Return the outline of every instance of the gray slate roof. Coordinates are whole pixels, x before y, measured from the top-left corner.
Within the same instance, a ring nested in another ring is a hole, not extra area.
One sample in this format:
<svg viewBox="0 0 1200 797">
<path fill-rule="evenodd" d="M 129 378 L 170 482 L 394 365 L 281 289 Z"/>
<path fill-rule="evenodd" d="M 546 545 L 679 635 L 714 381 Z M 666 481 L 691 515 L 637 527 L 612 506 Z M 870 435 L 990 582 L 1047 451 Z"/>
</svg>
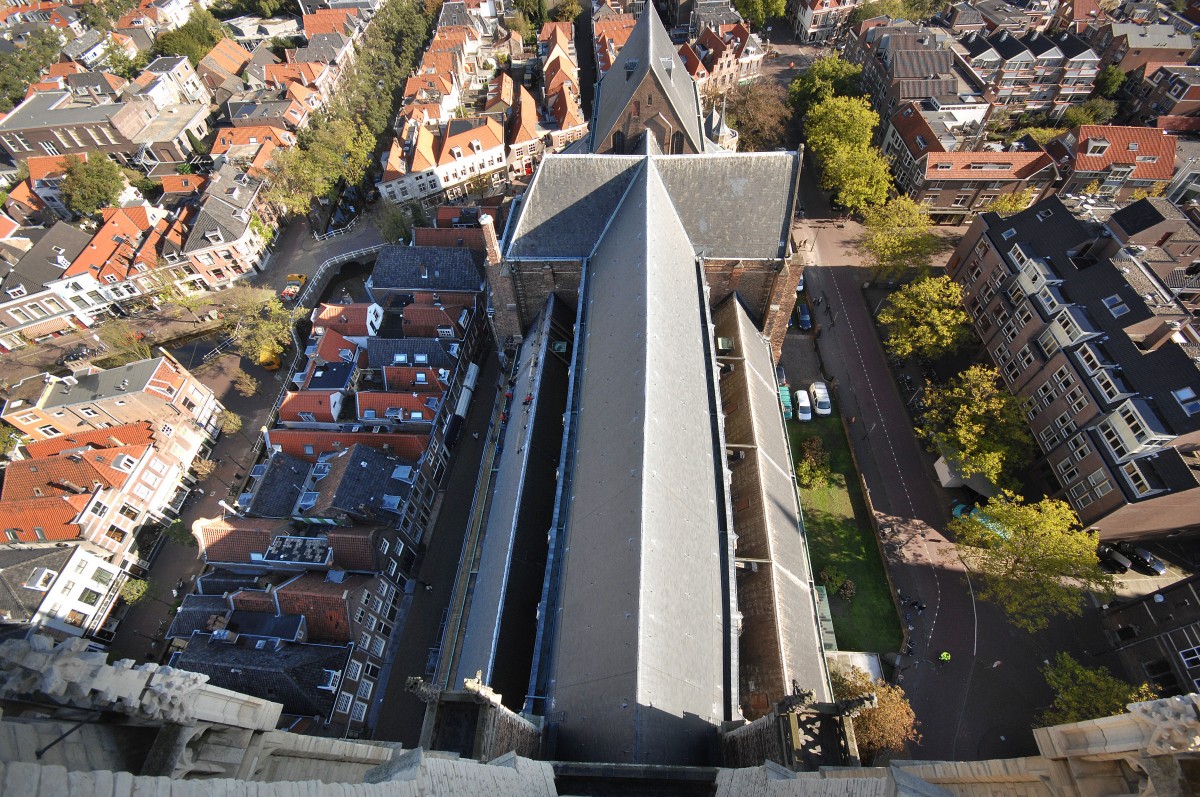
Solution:
<svg viewBox="0 0 1200 797">
<path fill-rule="evenodd" d="M 452 373 L 458 362 L 457 358 L 451 355 L 444 344 L 438 339 L 419 338 L 389 339 L 370 338 L 366 341 L 369 367 L 374 368 L 397 365 L 409 366 L 416 365 L 423 367 L 449 369 Z M 407 362 L 397 362 L 394 357 L 399 354 L 407 355 Z M 427 362 L 417 363 L 417 355 L 424 355 Z"/>
<path fill-rule="evenodd" d="M 337 32 L 331 33 L 321 33 L 310 36 L 307 45 L 296 49 L 291 57 L 294 62 L 310 62 L 328 64 L 335 63 L 338 55 L 350 41 L 349 37 Z"/>
<path fill-rule="evenodd" d="M 634 95 L 642 86 L 648 75 L 659 85 L 683 125 L 683 132 L 696 152 L 702 152 L 713 148 L 703 134 L 703 120 L 698 87 L 685 68 L 656 13 L 643 12 L 613 65 L 597 84 L 591 128 L 592 152 L 597 150 L 596 142 L 608 141 Z"/>
<path fill-rule="evenodd" d="M 77 376 L 77 385 L 71 386 L 59 381 L 52 387 L 50 394 L 43 406 L 49 408 L 74 405 L 111 397 L 121 394 L 135 393 L 144 389 L 164 358 L 160 357 L 139 361 L 96 373 Z"/>
<path fill-rule="evenodd" d="M 315 516 L 326 516 L 340 512 L 362 517 L 379 519 L 380 513 L 397 514 L 398 509 L 386 510 L 382 507 L 385 494 L 405 498 L 411 485 L 391 477 L 397 466 L 408 463 L 381 450 L 359 443 L 322 461 L 330 465 L 329 472 L 317 482 L 314 488 L 319 494 L 316 504 L 304 514 Z"/>
<path fill-rule="evenodd" d="M 64 45 L 62 49 L 62 55 L 69 60 L 76 60 L 101 42 L 104 38 L 105 34 L 99 32 L 94 30 L 87 30 L 83 34 Z"/>
<path fill-rule="evenodd" d="M 227 593 L 232 593 L 244 588 L 252 588 L 256 586 L 260 577 L 256 574 L 239 573 L 218 568 L 208 572 L 196 579 L 197 594 L 209 596 L 221 596 Z"/>
<path fill-rule="evenodd" d="M 0 548 L 0 638 L 11 631 L 7 626 L 23 626 L 31 620 L 39 608 L 46 593 L 24 587 L 35 571 L 44 568 L 60 573 L 74 552 L 76 545 L 64 547 L 26 548 L 19 549 Z"/>
<path fill-rule="evenodd" d="M 711 153 L 696 155 L 653 157 L 655 166 L 695 252 L 714 259 L 773 259 L 785 255 L 800 165 L 800 156 L 793 152 L 766 153 Z M 590 255 L 642 162 L 644 156 L 588 155 L 549 155 L 543 160 L 512 224 L 506 250 L 507 258 L 580 258 Z"/>
<path fill-rule="evenodd" d="M 566 515 L 564 544 L 570 551 L 563 567 L 547 713 L 564 712 L 572 721 L 558 725 L 557 755 L 562 759 L 647 764 L 702 764 L 724 714 L 724 615 L 727 607 L 718 552 L 721 506 L 717 492 L 724 463 L 710 400 L 712 365 L 705 346 L 708 330 L 701 308 L 703 285 L 685 227 L 675 211 L 655 159 L 643 158 L 587 269 L 584 317 L 589 332 L 576 370 L 573 406 L 581 407 L 568 463 L 571 478 L 558 499 Z"/>
<path fill-rule="evenodd" d="M 466 292 L 482 290 L 483 280 L 478 266 L 479 254 L 461 247 L 423 247 L 394 245 L 385 247 L 379 252 L 370 279 L 371 289 L 406 292 L 415 290 L 426 291 L 459 291 Z"/>
<path fill-rule="evenodd" d="M 185 595 L 181 605 L 174 616 L 165 636 L 167 639 L 191 637 L 194 632 L 207 633 L 214 629 L 208 627 L 212 616 L 227 616 L 231 611 L 228 599 L 222 595 L 206 595 L 194 593 Z"/>
<path fill-rule="evenodd" d="M 230 243 L 242 237 L 250 224 L 250 212 L 261 183 L 227 162 L 211 177 L 199 206 L 199 212 L 183 247 L 184 254 L 208 248 L 215 244 L 208 238 L 209 233 L 218 232 L 223 243 Z"/>
<path fill-rule="evenodd" d="M 1126 232 L 1131 235 L 1135 235 L 1166 220 L 1180 220 L 1188 218 L 1168 200 L 1160 197 L 1148 197 L 1132 203 L 1112 214 L 1109 220 L 1118 224 Z"/>
<path fill-rule="evenodd" d="M 21 284 L 29 295 L 40 291 L 47 282 L 61 278 L 64 270 L 87 246 L 91 239 L 88 234 L 62 221 L 58 221 L 20 258 L 12 272 L 0 277 L 0 290 L 8 290 Z M 60 255 L 56 248 L 63 250 Z"/>
<path fill-rule="evenodd" d="M 72 94 L 68 91 L 50 91 L 37 93 L 19 105 L 0 122 L 0 131 L 17 131 L 34 128 L 40 128 L 50 124 L 66 125 L 73 124 L 104 123 L 126 105 L 120 102 L 96 105 L 70 105 Z"/>
<path fill-rule="evenodd" d="M 350 646 L 286 643 L 277 650 L 272 646 L 258 651 L 251 645 L 231 644 L 214 640 L 208 635 L 197 635 L 190 640 L 186 649 L 173 660 L 172 666 L 208 675 L 213 685 L 282 703 L 286 714 L 327 718 L 332 712 L 336 696 L 334 692 L 317 688 L 328 681 L 326 670 L 344 671 L 350 656 Z"/>
<path fill-rule="evenodd" d="M 258 480 L 254 495 L 246 509 L 247 514 L 255 517 L 272 518 L 290 518 L 312 466 L 305 461 L 281 451 L 272 452 L 265 473 Z"/>
</svg>

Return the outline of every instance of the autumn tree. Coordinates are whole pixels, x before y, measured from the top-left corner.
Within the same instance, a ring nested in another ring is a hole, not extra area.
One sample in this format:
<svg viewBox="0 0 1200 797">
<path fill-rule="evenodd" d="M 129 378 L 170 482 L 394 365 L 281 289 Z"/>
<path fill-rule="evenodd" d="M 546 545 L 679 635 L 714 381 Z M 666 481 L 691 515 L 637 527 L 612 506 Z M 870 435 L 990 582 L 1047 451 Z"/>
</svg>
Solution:
<svg viewBox="0 0 1200 797">
<path fill-rule="evenodd" d="M 1033 188 L 1028 188 L 1022 191 L 1002 194 L 985 207 L 984 211 L 996 213 L 1002 217 L 1007 217 L 1028 208 L 1033 201 L 1037 194 L 1037 190 Z"/>
<path fill-rule="evenodd" d="M 924 206 L 905 196 L 901 196 L 863 210 L 866 234 L 861 246 L 871 258 L 874 277 L 878 279 L 899 276 L 914 269 L 923 270 L 929 266 L 932 255 L 937 248 L 939 239 L 932 231 L 932 221 Z"/>
<path fill-rule="evenodd" d="M 65 155 L 66 169 L 62 184 L 63 203 L 74 213 L 80 216 L 91 216 L 100 209 L 114 204 L 124 187 L 124 180 L 120 169 L 115 162 L 102 152 L 91 151 L 86 160 L 76 155 Z"/>
<path fill-rule="evenodd" d="M 725 96 L 726 122 L 739 133 L 739 149 L 743 151 L 766 151 L 773 150 L 783 145 L 791 112 L 785 102 L 785 91 L 777 82 L 760 80 L 741 84 L 728 91 Z"/>
<path fill-rule="evenodd" d="M 219 427 L 223 433 L 231 434 L 239 432 L 243 427 L 243 421 L 240 415 L 228 409 L 224 409 L 219 413 L 217 418 Z"/>
<path fill-rule="evenodd" d="M 375 213 L 375 222 L 385 242 L 397 242 L 409 239 L 412 233 L 412 221 L 408 211 L 403 207 L 389 203 L 381 203 L 382 207 Z"/>
<path fill-rule="evenodd" d="M 891 295 L 877 318 L 886 330 L 885 346 L 890 354 L 898 358 L 918 357 L 937 359 L 957 349 L 971 339 L 969 319 L 962 306 L 962 286 L 946 276 L 922 278 L 900 288 Z"/>
<path fill-rule="evenodd" d="M 788 102 L 802 119 L 813 106 L 827 99 L 837 96 L 854 96 L 861 93 L 860 82 L 862 66 L 850 63 L 836 53 L 815 60 L 808 69 L 802 72 L 791 81 L 788 91 Z"/>
<path fill-rule="evenodd" d="M 259 384 L 258 380 L 246 372 L 242 371 L 235 378 L 233 384 L 234 389 L 241 395 L 248 398 L 256 394 L 259 388 Z"/>
<path fill-rule="evenodd" d="M 926 400 L 928 409 L 921 431 L 928 440 L 949 459 L 953 460 L 964 477 L 979 475 L 995 484 L 1006 485 L 1030 461 L 1034 444 L 1027 427 L 1021 403 L 1001 383 L 999 373 L 990 366 L 972 365 L 945 385 L 928 389 Z"/>
<path fill-rule="evenodd" d="M 110 42 L 104 53 L 104 60 L 105 70 L 128 80 L 134 79 L 145 67 L 149 61 L 149 51 L 140 51 L 134 56 L 130 56 L 122 47 Z"/>
<path fill-rule="evenodd" d="M 830 457 L 820 436 L 813 436 L 804 441 L 801 448 L 801 455 L 796 464 L 796 472 L 797 480 L 803 487 L 812 488 L 825 486 L 829 481 L 832 475 L 830 467 Z"/>
<path fill-rule="evenodd" d="M 901 751 L 909 742 L 918 742 L 920 738 L 916 716 L 901 687 L 872 679 L 868 673 L 856 667 L 836 667 L 829 669 L 835 700 L 848 700 L 872 694 L 877 698 L 875 708 L 862 708 L 853 716 L 852 725 L 861 758 L 869 762 L 878 754 L 885 751 Z"/>
<path fill-rule="evenodd" d="M 515 33 L 519 35 L 524 42 L 528 42 L 534 39 L 535 35 L 534 27 L 524 13 L 519 10 L 505 19 L 505 26 Z"/>
<path fill-rule="evenodd" d="M 265 198 L 290 213 L 303 214 L 308 212 L 314 200 L 333 195 L 341 179 L 353 185 L 361 180 L 369 164 L 375 138 L 368 128 L 349 118 L 334 118 L 326 116 L 316 121 L 302 132 L 296 146 L 275 154 L 269 167 L 270 185 Z"/>
<path fill-rule="evenodd" d="M 125 319 L 111 319 L 98 327 L 96 333 L 109 352 L 105 359 L 112 366 L 130 363 L 152 358 L 152 348 L 144 332 Z"/>
<path fill-rule="evenodd" d="M 1078 722 L 1123 714 L 1128 704 L 1156 699 L 1158 694 L 1146 681 L 1136 686 L 1116 677 L 1106 667 L 1085 667 L 1066 652 L 1059 652 L 1051 663 L 1042 668 L 1042 672 L 1055 697 L 1051 705 L 1038 717 L 1041 725 L 1050 726 Z"/>
<path fill-rule="evenodd" d="M 266 300 L 245 310 L 236 317 L 236 325 L 230 333 L 238 353 L 255 362 L 264 362 L 280 356 L 292 338 L 294 322 L 307 311 L 302 307 L 289 309 L 276 297 L 272 296 Z"/>
<path fill-rule="evenodd" d="M 1124 83 L 1126 76 L 1116 64 L 1111 64 L 1100 71 L 1094 82 L 1094 94 L 1099 97 L 1110 98 L 1114 96 Z"/>
<path fill-rule="evenodd" d="M 583 13 L 582 8 L 577 0 L 564 0 L 554 9 L 554 18 L 558 21 L 573 21 Z"/>
<path fill-rule="evenodd" d="M 199 459 L 192 463 L 192 470 L 195 474 L 198 481 L 202 481 L 208 478 L 214 474 L 217 468 L 217 462 L 207 459 Z"/>
<path fill-rule="evenodd" d="M 734 6 L 744 19 L 758 27 L 763 27 L 768 17 L 783 17 L 786 12 L 786 0 L 734 0 Z"/>
<path fill-rule="evenodd" d="M 1114 586 L 1113 576 L 1100 569 L 1094 536 L 1082 530 L 1074 510 L 1064 501 L 1047 498 L 1029 504 L 1014 493 L 1005 491 L 989 500 L 980 513 L 951 520 L 950 528 L 959 544 L 960 554 L 976 580 L 976 595 L 998 606 L 1014 626 L 1030 633 L 1044 630 L 1054 615 L 1081 616 L 1089 592 L 1110 596 Z"/>
<path fill-rule="evenodd" d="M 164 32 L 158 36 L 151 51 L 156 56 L 170 56 L 175 55 L 186 56 L 194 68 L 221 39 L 226 37 L 219 20 L 208 11 L 201 7 L 194 7 L 186 24 L 176 29 Z"/>
<path fill-rule="evenodd" d="M 1081 104 L 1068 107 L 1061 116 L 1059 121 L 1066 128 L 1074 128 L 1084 125 L 1106 124 L 1117 114 L 1117 105 L 1114 101 L 1100 97 L 1095 97 Z"/>
<path fill-rule="evenodd" d="M 133 606 L 153 597 L 151 588 L 152 584 L 148 579 L 135 579 L 131 578 L 126 580 L 120 587 L 119 594 L 122 600 L 128 605 Z"/>
</svg>

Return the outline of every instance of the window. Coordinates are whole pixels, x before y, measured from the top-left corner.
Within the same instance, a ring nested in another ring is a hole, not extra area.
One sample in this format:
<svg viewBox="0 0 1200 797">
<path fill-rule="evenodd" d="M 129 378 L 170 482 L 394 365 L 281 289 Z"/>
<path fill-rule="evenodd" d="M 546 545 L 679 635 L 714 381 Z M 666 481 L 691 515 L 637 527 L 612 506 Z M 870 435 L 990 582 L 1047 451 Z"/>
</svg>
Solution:
<svg viewBox="0 0 1200 797">
<path fill-rule="evenodd" d="M 139 510 L 127 504 L 123 504 L 119 513 L 127 519 L 136 521 L 140 514 Z"/>
<path fill-rule="evenodd" d="M 122 544 L 127 536 L 127 532 L 114 525 L 110 525 L 110 526 L 106 533 L 106 537 Z"/>
<path fill-rule="evenodd" d="M 344 714 L 349 711 L 353 696 L 348 692 L 342 692 L 339 696 L 336 703 L 334 711 L 339 714 Z"/>
<path fill-rule="evenodd" d="M 68 624 L 77 627 L 83 627 L 89 616 L 79 611 L 72 610 L 68 614 L 64 621 Z"/>
<path fill-rule="evenodd" d="M 362 669 L 362 663 L 359 661 L 351 661 L 346 672 L 346 679 L 352 681 L 356 681 L 360 678 Z"/>
<path fill-rule="evenodd" d="M 1057 464 L 1057 469 L 1064 485 L 1069 483 L 1078 479 L 1079 474 L 1076 466 L 1072 459 L 1068 458 Z"/>
<path fill-rule="evenodd" d="M 358 698 L 365 700 L 369 700 L 373 691 L 373 682 L 364 679 L 360 684 L 356 694 Z"/>
<path fill-rule="evenodd" d="M 1178 651 L 1184 667 L 1188 669 L 1193 669 L 1200 666 L 1200 647 L 1194 647 Z"/>
<path fill-rule="evenodd" d="M 1091 451 L 1090 446 L 1081 433 L 1070 440 L 1069 445 L 1072 454 L 1076 461 L 1080 461 L 1090 454 Z"/>
<path fill-rule="evenodd" d="M 75 568 L 75 572 L 78 574 L 84 573 L 88 565 L 86 561 L 82 560 L 78 562 Z"/>
<path fill-rule="evenodd" d="M 81 593 L 78 600 L 82 603 L 89 606 L 96 606 L 100 599 L 101 594 L 93 590 L 85 588 Z"/>
<path fill-rule="evenodd" d="M 1172 391 L 1172 394 L 1179 403 L 1184 411 L 1190 416 L 1200 413 L 1200 400 L 1195 389 L 1189 386 L 1178 390 Z"/>
<path fill-rule="evenodd" d="M 355 701 L 353 707 L 351 714 L 351 721 L 358 722 L 362 722 L 365 718 L 368 706 L 367 704 L 360 701 Z"/>
<path fill-rule="evenodd" d="M 1088 403 L 1086 395 L 1080 386 L 1075 386 L 1065 396 L 1070 405 L 1072 412 L 1077 414 L 1082 411 L 1086 407 Z"/>
<path fill-rule="evenodd" d="M 1111 313 L 1115 317 L 1119 317 L 1130 312 L 1128 307 L 1118 295 L 1113 295 L 1102 300 L 1104 305 Z"/>
<path fill-rule="evenodd" d="M 371 645 L 370 652 L 377 657 L 383 654 L 386 643 L 385 637 L 375 637 Z"/>
<path fill-rule="evenodd" d="M 1121 469 L 1134 491 L 1139 497 L 1147 495 L 1152 489 L 1144 475 L 1141 471 L 1136 462 L 1131 462 L 1123 465 Z"/>
<path fill-rule="evenodd" d="M 39 433 L 47 437 L 54 437 L 62 434 L 57 428 L 52 425 L 46 425 L 38 428 Z"/>
<path fill-rule="evenodd" d="M 114 577 L 111 572 L 101 567 L 97 567 L 91 577 L 93 581 L 102 585 L 107 585 L 111 583 Z"/>
</svg>

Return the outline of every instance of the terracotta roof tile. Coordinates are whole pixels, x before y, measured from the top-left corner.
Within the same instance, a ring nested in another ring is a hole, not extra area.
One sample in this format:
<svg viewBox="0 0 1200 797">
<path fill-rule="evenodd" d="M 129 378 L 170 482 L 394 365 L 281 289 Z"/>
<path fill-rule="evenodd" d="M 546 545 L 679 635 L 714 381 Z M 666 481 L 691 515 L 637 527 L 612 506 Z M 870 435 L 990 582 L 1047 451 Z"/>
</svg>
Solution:
<svg viewBox="0 0 1200 797">
<path fill-rule="evenodd" d="M 421 247 L 449 247 L 460 246 L 475 251 L 486 252 L 486 244 L 482 230 L 478 228 L 413 228 L 413 245 Z"/>
<path fill-rule="evenodd" d="M 412 413 L 421 413 L 421 420 L 432 420 L 437 407 L 426 403 L 432 400 L 436 401 L 438 395 L 431 393 L 394 392 L 382 392 L 371 391 L 356 393 L 358 419 L 363 420 L 368 410 L 374 412 L 373 418 L 397 417 L 401 420 L 413 420 Z"/>
<path fill-rule="evenodd" d="M 164 194 L 188 194 L 201 193 L 209 179 L 201 175 L 189 174 L 169 174 L 161 177 L 161 183 Z"/>
<path fill-rule="evenodd" d="M 317 344 L 316 351 L 317 356 L 326 362 L 352 362 L 356 354 L 358 347 L 339 332 L 335 330 L 327 328 L 326 332 L 321 336 Z"/>
<path fill-rule="evenodd" d="M 209 562 L 228 562 L 232 563 L 251 562 L 251 553 L 264 554 L 275 536 L 290 533 L 289 520 L 231 518 L 202 518 L 193 523 L 192 534 L 197 539 L 201 552 Z"/>
<path fill-rule="evenodd" d="M 234 40 L 230 38 L 223 38 L 217 42 L 200 63 L 209 66 L 214 66 L 223 70 L 231 75 L 238 75 L 251 60 L 251 54 Z"/>
<path fill-rule="evenodd" d="M 334 330 L 346 336 L 360 337 L 368 335 L 368 315 L 371 307 L 370 303 L 359 303 L 346 305 L 321 303 L 312 313 L 310 317 L 314 327 L 323 327 Z"/>
<path fill-rule="evenodd" d="M 376 528 L 367 526 L 357 526 L 345 529 L 336 528 L 326 531 L 332 549 L 335 563 L 346 570 L 374 571 L 379 569 L 376 553 Z"/>
<path fill-rule="evenodd" d="M 10 192 L 8 196 L 8 201 L 13 201 L 33 211 L 40 211 L 48 209 L 45 203 L 33 192 L 27 179 L 17 184 Z"/>
<path fill-rule="evenodd" d="M 346 35 L 350 35 L 355 27 L 348 20 L 358 16 L 357 9 L 317 9 L 314 13 L 302 15 L 301 26 L 306 36 L 311 36 L 323 33 L 340 33 Z"/>
<path fill-rule="evenodd" d="M 304 615 L 311 640 L 329 642 L 350 642 L 350 602 L 373 578 L 365 575 L 353 575 L 345 577 L 340 583 L 328 580 L 323 573 L 309 572 L 278 588 L 275 593 L 282 614 Z"/>
<path fill-rule="evenodd" d="M 926 164 L 925 178 L 933 180 L 1024 180 L 1045 169 L 1053 166 L 1052 158 L 1044 152 L 986 152 L 930 152 Z M 950 168 L 940 168 L 945 164 Z"/>
<path fill-rule="evenodd" d="M 267 612 L 274 614 L 276 610 L 275 602 L 269 593 L 263 590 L 243 589 L 233 593 L 229 597 L 230 603 L 235 610 L 244 611 Z"/>
<path fill-rule="evenodd" d="M 226 154 L 232 147 L 248 145 L 261 145 L 266 142 L 272 142 L 278 146 L 292 147 L 296 142 L 295 136 L 287 130 L 272 126 L 262 125 L 251 126 L 218 128 L 211 150 L 212 155 Z"/>
<path fill-rule="evenodd" d="M 81 528 L 75 521 L 81 509 L 72 505 L 71 501 L 63 497 L 46 497 L 37 499 L 18 501 L 5 501 L 0 504 L 0 530 L 12 530 L 16 532 L 18 540 L 22 542 L 38 542 L 40 539 L 35 529 L 41 529 L 44 540 L 63 540 L 74 539 L 80 536 Z"/>
<path fill-rule="evenodd" d="M 67 156 L 45 156 L 30 156 L 26 161 L 29 173 L 29 180 L 55 179 L 64 176 L 67 168 Z M 87 161 L 87 153 L 82 153 L 79 157 L 83 160 Z"/>
<path fill-rule="evenodd" d="M 336 420 L 331 413 L 330 404 L 330 398 L 334 391 L 320 391 L 300 390 L 302 391 L 289 392 L 279 407 L 279 420 L 296 422 L 301 421 L 300 412 L 311 413 L 317 421 L 332 422 Z"/>
<path fill-rule="evenodd" d="M 383 373 L 385 385 L 388 391 L 401 390 L 424 392 L 444 393 L 445 385 L 439 381 L 437 370 L 432 368 L 420 368 L 408 366 L 383 366 Z"/>
<path fill-rule="evenodd" d="M 1077 132 L 1077 142 L 1074 164 L 1075 171 L 1103 171 L 1115 164 L 1126 164 L 1135 165 L 1130 179 L 1147 180 L 1170 180 L 1174 172 L 1175 139 L 1156 128 L 1105 125 L 1101 126 L 1081 126 Z M 1096 155 L 1087 155 L 1090 140 L 1108 140 L 1109 145 L 1104 153 Z M 1155 158 L 1154 162 L 1149 162 L 1144 158 Z"/>
<path fill-rule="evenodd" d="M 79 74 L 87 72 L 86 68 L 74 61 L 67 61 L 51 65 L 47 70 L 46 77 L 65 77 L 71 74 Z"/>
<path fill-rule="evenodd" d="M 129 445 L 154 445 L 154 431 L 151 423 L 143 421 L 135 423 L 101 429 L 82 431 L 59 436 L 47 440 L 31 442 L 26 445 L 26 450 L 30 458 L 48 457 L 83 447 L 103 449 Z"/>
</svg>

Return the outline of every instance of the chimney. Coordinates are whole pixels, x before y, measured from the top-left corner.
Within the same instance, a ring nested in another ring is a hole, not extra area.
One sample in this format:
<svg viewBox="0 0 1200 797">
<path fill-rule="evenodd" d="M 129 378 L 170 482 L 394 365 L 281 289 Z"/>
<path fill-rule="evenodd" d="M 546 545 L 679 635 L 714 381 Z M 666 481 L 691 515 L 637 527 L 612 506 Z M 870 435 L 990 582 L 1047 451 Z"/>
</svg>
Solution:
<svg viewBox="0 0 1200 797">
<path fill-rule="evenodd" d="M 485 254 L 487 262 L 492 265 L 498 265 L 501 260 L 501 256 L 499 244 L 494 225 L 494 221 L 491 215 L 485 213 L 480 215 L 479 219 L 480 227 L 483 233 L 485 248 Z"/>
</svg>

